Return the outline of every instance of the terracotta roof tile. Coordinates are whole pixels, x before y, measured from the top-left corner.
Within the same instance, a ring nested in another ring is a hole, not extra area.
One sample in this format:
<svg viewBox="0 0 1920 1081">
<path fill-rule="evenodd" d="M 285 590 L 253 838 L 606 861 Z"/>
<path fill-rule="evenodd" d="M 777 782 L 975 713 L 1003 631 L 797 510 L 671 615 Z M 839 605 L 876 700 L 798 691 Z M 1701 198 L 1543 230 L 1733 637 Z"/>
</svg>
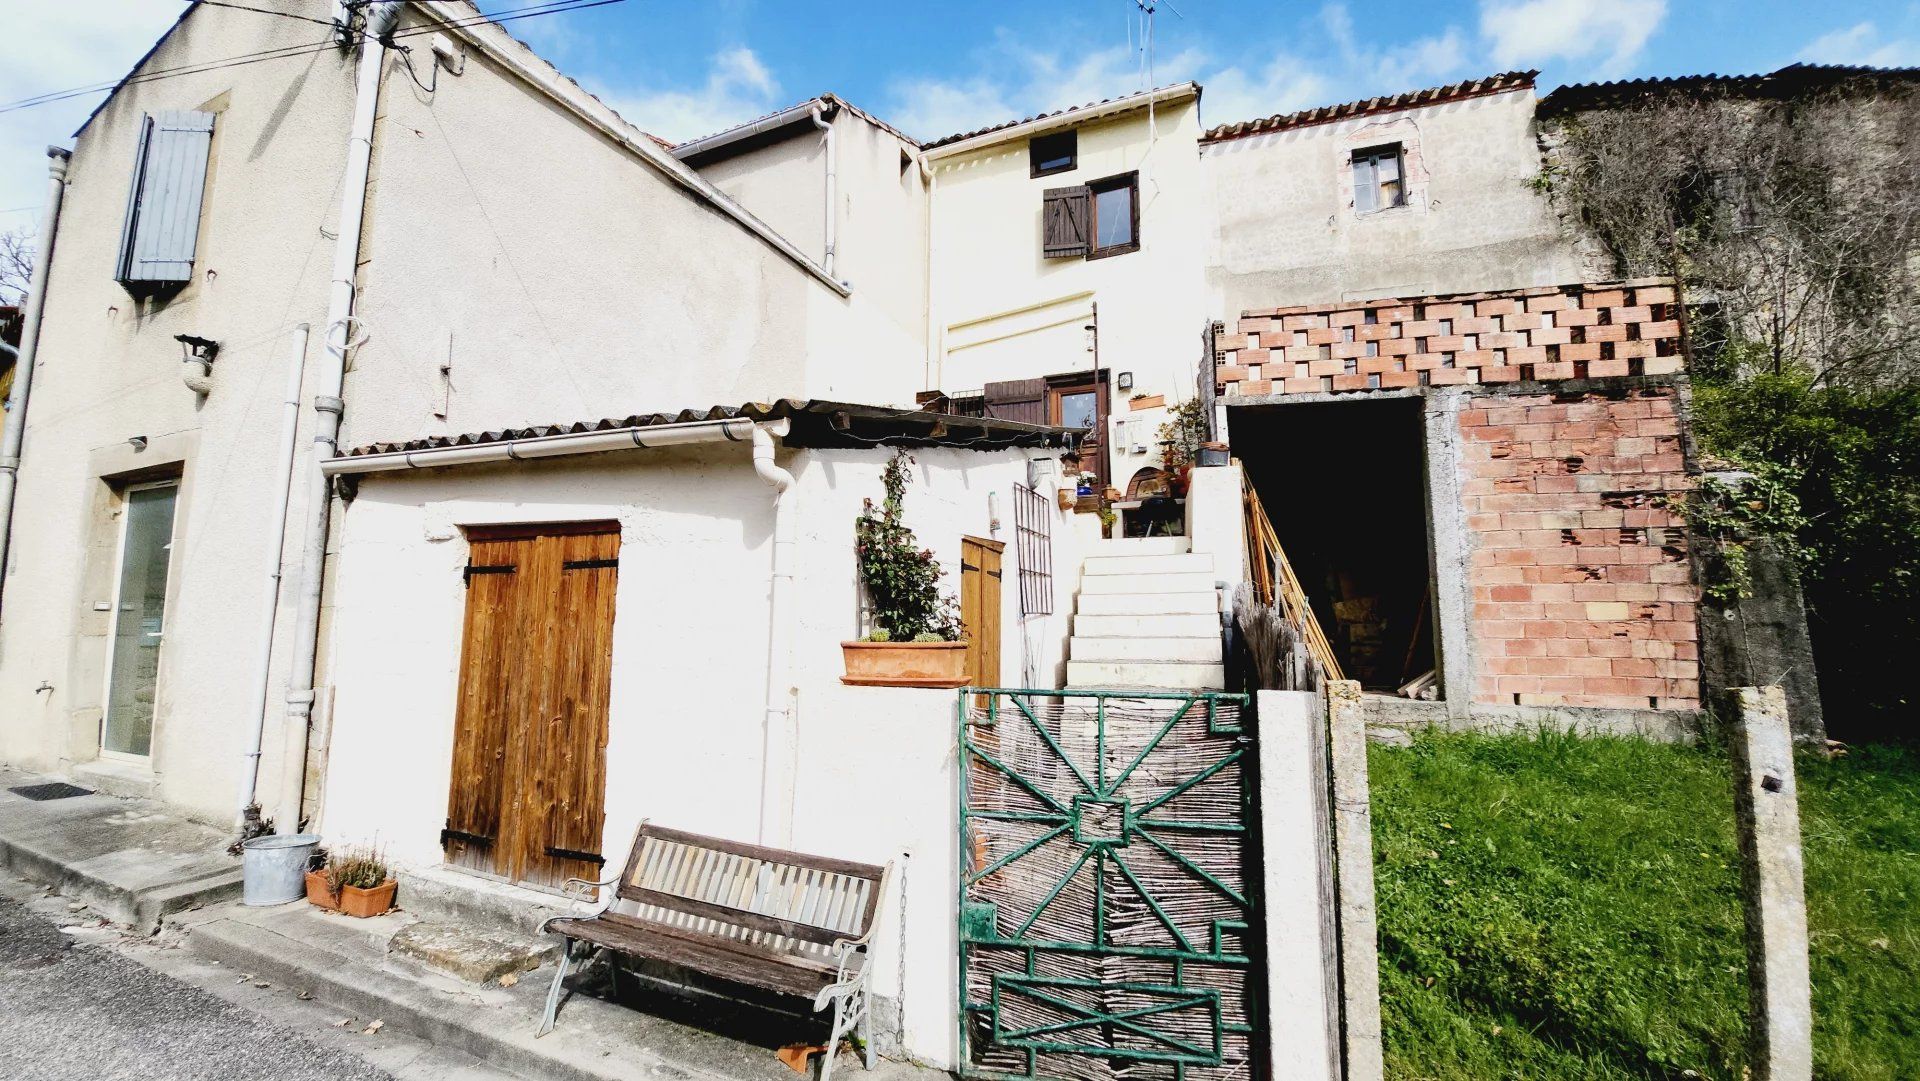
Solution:
<svg viewBox="0 0 1920 1081">
<path fill-rule="evenodd" d="M 1441 86 L 1339 104 L 1323 106 L 1251 120 L 1220 125 L 1208 130 L 1201 138 L 1202 143 L 1214 142 L 1334 122 L 1355 117 L 1428 106 L 1533 87 L 1538 70 L 1507 72 Z"/>
</svg>

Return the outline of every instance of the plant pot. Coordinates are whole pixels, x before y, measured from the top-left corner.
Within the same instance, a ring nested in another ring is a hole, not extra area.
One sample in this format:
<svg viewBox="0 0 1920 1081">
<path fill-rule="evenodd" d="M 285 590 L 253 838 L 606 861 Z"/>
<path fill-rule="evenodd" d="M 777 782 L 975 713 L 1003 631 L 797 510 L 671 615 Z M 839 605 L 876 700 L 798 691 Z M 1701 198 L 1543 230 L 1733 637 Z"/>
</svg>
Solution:
<svg viewBox="0 0 1920 1081">
<path fill-rule="evenodd" d="M 310 871 L 305 872 L 306 899 L 312 904 L 325 910 L 337 912 L 340 908 L 340 904 L 333 896 L 324 871 Z"/>
<path fill-rule="evenodd" d="M 1146 395 L 1131 399 L 1129 404 L 1131 412 L 1163 407 L 1165 403 L 1164 395 L 1154 394 L 1156 395 Z"/>
<path fill-rule="evenodd" d="M 341 892 L 339 910 L 346 915 L 361 918 L 365 918 L 380 915 L 392 908 L 397 886 L 396 880 L 389 879 L 380 885 L 369 889 L 351 886 L 344 887 Z"/>
<path fill-rule="evenodd" d="M 967 643 L 963 641 L 920 643 L 845 641 L 842 645 L 846 671 L 842 682 L 850 685 L 955 688 L 967 685 Z"/>
</svg>

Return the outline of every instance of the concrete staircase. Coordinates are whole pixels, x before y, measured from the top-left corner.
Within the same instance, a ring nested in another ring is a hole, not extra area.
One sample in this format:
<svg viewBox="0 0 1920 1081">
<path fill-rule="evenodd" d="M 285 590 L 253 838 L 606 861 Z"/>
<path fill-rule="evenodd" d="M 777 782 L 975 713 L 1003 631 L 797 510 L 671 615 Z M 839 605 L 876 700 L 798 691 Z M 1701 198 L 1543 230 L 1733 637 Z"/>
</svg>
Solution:
<svg viewBox="0 0 1920 1081">
<path fill-rule="evenodd" d="M 1212 556 L 1191 553 L 1185 537 L 1103 540 L 1084 563 L 1069 649 L 1068 686 L 1073 689 L 1209 690 L 1224 687 L 1218 600 Z"/>
</svg>

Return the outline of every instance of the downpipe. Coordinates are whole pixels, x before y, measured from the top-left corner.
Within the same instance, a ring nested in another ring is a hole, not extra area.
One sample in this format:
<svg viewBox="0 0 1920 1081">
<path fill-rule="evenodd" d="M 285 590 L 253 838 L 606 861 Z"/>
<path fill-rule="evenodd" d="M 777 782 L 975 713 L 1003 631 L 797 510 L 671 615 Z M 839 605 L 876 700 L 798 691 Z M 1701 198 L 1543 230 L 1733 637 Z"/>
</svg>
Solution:
<svg viewBox="0 0 1920 1081">
<path fill-rule="evenodd" d="M 401 5 L 390 0 L 367 5 L 356 78 L 355 105 L 343 178 L 326 329 L 326 343 L 313 401 L 317 422 L 308 470 L 301 580 L 290 658 L 286 713 L 282 733 L 282 770 L 274 819 L 277 833 L 299 833 L 308 735 L 315 695 L 315 669 L 331 498 L 330 482 L 321 467 L 336 455 L 348 351 L 351 347 L 357 273 L 375 117 L 387 46 L 379 39 L 392 30 Z"/>
<path fill-rule="evenodd" d="M 833 123 L 824 117 L 820 106 L 816 104 L 809 114 L 813 124 L 823 133 L 825 164 L 824 248 L 823 267 L 830 277 L 836 277 L 837 227 L 838 211 L 836 145 Z"/>
<path fill-rule="evenodd" d="M 254 804 L 268 707 L 272 650 L 283 575 L 283 553 L 296 447 L 305 356 L 309 340 L 309 325 L 304 323 L 295 326 L 289 346 L 288 380 L 282 403 L 282 424 L 276 453 L 275 510 L 271 518 L 271 538 L 266 557 L 265 590 L 260 626 L 260 637 L 255 653 L 250 711 L 251 732 L 243 763 L 243 776 L 236 800 L 236 822 L 244 827 L 248 809 Z"/>
<path fill-rule="evenodd" d="M 38 236 L 40 249 L 31 276 L 13 385 L 6 404 L 7 416 L 0 437 L 0 595 L 4 594 L 10 545 L 11 522 L 26 419 L 37 356 L 37 350 L 49 274 L 71 152 L 57 147 L 48 147 L 49 183 Z"/>
<path fill-rule="evenodd" d="M 768 663 L 763 741 L 763 772 L 760 843 L 791 848 L 793 808 L 795 793 L 793 692 L 790 623 L 794 526 L 790 494 L 795 477 L 775 463 L 774 436 L 787 434 L 787 421 L 756 426 L 752 435 L 752 462 L 756 474 L 774 488 L 773 546 L 768 618 Z"/>
</svg>

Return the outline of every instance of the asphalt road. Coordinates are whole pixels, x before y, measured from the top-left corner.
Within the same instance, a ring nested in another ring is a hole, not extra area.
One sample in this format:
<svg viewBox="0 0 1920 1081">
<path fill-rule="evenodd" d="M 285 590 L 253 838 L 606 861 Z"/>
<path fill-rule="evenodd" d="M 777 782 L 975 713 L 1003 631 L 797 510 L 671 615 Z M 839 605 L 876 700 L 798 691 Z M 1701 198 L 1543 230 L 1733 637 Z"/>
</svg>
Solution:
<svg viewBox="0 0 1920 1081">
<path fill-rule="evenodd" d="M 75 944 L 49 920 L 0 897 L 0 1077 L 12 1081 L 228 1081 L 392 1081 L 394 1076 L 347 1052 L 323 1046 L 295 1032 L 131 960 L 103 946 Z"/>
</svg>

